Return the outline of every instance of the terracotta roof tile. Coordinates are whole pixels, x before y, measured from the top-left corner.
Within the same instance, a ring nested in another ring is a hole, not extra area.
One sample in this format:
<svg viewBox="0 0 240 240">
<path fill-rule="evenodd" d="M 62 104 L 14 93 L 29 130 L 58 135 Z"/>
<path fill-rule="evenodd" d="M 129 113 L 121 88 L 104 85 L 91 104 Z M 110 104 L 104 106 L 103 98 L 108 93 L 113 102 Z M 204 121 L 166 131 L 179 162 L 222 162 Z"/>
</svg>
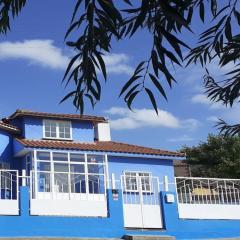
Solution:
<svg viewBox="0 0 240 240">
<path fill-rule="evenodd" d="M 177 157 L 185 157 L 185 154 L 183 153 L 176 152 L 157 149 L 156 149 L 145 147 L 123 143 L 115 142 L 112 141 L 106 142 L 82 143 L 78 142 L 61 141 L 45 140 L 37 140 L 21 139 L 17 138 L 17 142 L 18 141 L 25 147 L 37 148 L 60 149 L 74 150 L 91 151 L 111 152 L 118 153 L 143 154 L 150 155 L 168 156 Z"/>
<path fill-rule="evenodd" d="M 21 130 L 14 126 L 3 122 L 1 120 L 0 122 L 0 129 L 4 129 L 4 130 L 19 134 L 21 133 Z"/>
<path fill-rule="evenodd" d="M 5 120 L 10 120 L 21 117 L 27 116 L 31 116 L 41 118 L 55 118 L 60 119 L 77 120 L 89 121 L 98 122 L 107 122 L 106 118 L 98 116 L 83 115 L 77 114 L 66 114 L 54 113 L 38 112 L 26 110 L 16 110 L 16 112 L 14 113 L 9 117 Z"/>
</svg>

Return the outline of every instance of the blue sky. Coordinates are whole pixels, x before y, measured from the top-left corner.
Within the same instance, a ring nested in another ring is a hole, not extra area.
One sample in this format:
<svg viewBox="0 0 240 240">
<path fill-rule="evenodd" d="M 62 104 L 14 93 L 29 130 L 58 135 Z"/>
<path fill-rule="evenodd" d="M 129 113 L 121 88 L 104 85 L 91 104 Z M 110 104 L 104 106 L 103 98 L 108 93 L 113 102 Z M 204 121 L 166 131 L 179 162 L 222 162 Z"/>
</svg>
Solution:
<svg viewBox="0 0 240 240">
<path fill-rule="evenodd" d="M 194 145 L 206 139 L 208 133 L 217 133 L 214 127 L 217 117 L 222 118 L 232 123 L 240 120 L 239 107 L 236 106 L 232 109 L 227 109 L 219 104 L 210 103 L 204 94 L 201 77 L 203 72 L 200 66 L 192 66 L 186 69 L 174 69 L 174 75 L 178 82 L 171 90 L 166 87 L 168 98 L 168 102 L 158 97 L 159 116 L 155 115 L 147 98 L 143 95 L 137 98 L 134 104 L 134 112 L 130 112 L 126 107 L 122 99 L 118 98 L 120 88 L 127 80 L 130 74 L 139 61 L 147 59 L 152 39 L 145 33 L 137 33 L 137 36 L 130 40 L 113 44 L 113 51 L 111 55 L 105 56 L 108 68 L 108 83 L 103 85 L 103 93 L 101 101 L 93 111 L 90 106 L 86 109 L 85 114 L 103 115 L 109 118 L 111 123 L 113 140 L 126 142 L 172 150 L 176 150 L 185 145 Z M 59 105 L 61 99 L 69 89 L 65 89 L 61 82 L 63 74 L 71 53 L 64 43 L 63 38 L 69 23 L 74 1 L 70 0 L 61 1 L 51 0 L 47 5 L 40 1 L 29 1 L 20 16 L 12 24 L 12 31 L 5 36 L 0 35 L 0 63 L 1 81 L 0 104 L 0 117 L 5 117 L 20 108 L 41 111 L 75 113 L 75 109 L 70 101 Z M 215 62 L 209 66 L 210 71 L 221 78 L 226 69 L 219 70 Z M 191 44 L 196 40 L 195 36 L 186 32 L 183 37 Z M 198 22 L 198 31 L 202 30 Z"/>
</svg>

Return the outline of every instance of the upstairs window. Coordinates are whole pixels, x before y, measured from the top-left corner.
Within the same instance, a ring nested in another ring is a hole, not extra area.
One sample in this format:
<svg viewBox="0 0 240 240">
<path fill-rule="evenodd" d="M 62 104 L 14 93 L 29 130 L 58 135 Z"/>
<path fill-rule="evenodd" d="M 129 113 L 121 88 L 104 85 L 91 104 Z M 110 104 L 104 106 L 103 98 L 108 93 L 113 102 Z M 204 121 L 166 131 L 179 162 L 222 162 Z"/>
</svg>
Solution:
<svg viewBox="0 0 240 240">
<path fill-rule="evenodd" d="M 71 122 L 67 121 L 59 121 L 49 120 L 45 120 L 43 121 L 44 131 L 44 138 L 57 139 L 66 139 L 71 140 L 72 138 L 72 131 Z"/>
</svg>

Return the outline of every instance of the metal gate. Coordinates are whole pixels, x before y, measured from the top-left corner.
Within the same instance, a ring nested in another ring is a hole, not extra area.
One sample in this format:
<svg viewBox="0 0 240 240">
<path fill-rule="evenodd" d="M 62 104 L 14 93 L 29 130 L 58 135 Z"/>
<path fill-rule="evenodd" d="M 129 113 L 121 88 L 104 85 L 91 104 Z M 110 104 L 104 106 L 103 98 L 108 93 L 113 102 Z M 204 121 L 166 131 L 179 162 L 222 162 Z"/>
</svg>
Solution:
<svg viewBox="0 0 240 240">
<path fill-rule="evenodd" d="M 148 174 L 144 173 L 125 173 L 121 178 L 123 201 L 124 223 L 125 228 L 137 228 L 158 229 L 163 227 L 161 210 L 160 201 L 159 179 Z"/>
</svg>

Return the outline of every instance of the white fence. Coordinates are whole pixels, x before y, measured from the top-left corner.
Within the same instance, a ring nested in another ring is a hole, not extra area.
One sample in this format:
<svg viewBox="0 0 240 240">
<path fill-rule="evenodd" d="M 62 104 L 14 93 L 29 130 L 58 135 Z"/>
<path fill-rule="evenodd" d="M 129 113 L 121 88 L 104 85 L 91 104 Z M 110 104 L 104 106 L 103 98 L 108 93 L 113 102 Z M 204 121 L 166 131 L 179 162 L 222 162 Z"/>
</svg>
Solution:
<svg viewBox="0 0 240 240">
<path fill-rule="evenodd" d="M 203 219 L 240 219 L 239 211 L 240 211 L 240 179 L 230 179 L 208 178 L 192 178 L 178 177 L 175 179 L 176 185 L 177 195 L 179 216 L 180 218 Z"/>
<path fill-rule="evenodd" d="M 236 179 L 229 179 L 207 178 L 192 178 L 176 177 L 176 185 L 178 197 L 178 203 L 199 204 L 233 204 L 240 205 L 240 180 Z"/>
<path fill-rule="evenodd" d="M 18 189 L 19 180 L 18 175 L 18 171 L 14 170 L 0 170 L 0 215 L 18 215 L 19 212 Z"/>
</svg>

